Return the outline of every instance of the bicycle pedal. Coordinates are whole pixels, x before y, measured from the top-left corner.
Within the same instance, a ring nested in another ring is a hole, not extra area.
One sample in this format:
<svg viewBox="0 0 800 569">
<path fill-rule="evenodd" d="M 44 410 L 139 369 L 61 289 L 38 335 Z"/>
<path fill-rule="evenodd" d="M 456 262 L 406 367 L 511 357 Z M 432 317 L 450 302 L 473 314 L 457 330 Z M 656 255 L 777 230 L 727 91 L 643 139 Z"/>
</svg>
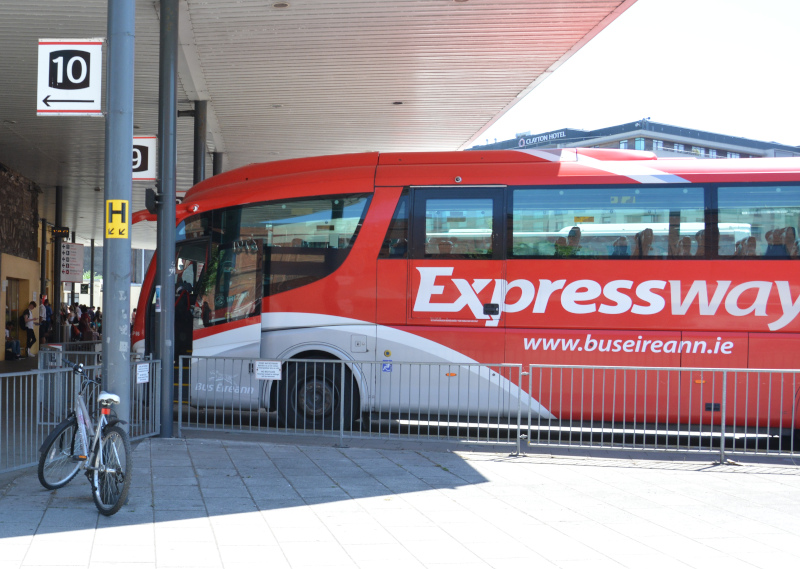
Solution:
<svg viewBox="0 0 800 569">
<path fill-rule="evenodd" d="M 73 455 L 69 458 L 74 461 L 77 462 L 81 462 L 86 460 L 87 458 L 86 456 L 82 455 Z"/>
</svg>

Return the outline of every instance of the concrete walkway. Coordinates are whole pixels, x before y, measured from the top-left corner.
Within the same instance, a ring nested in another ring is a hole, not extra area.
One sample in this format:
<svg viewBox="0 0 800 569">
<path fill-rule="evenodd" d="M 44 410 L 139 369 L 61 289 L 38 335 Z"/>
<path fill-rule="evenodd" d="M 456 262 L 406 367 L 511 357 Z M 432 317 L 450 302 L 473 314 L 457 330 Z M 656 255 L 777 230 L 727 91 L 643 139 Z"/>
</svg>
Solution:
<svg viewBox="0 0 800 569">
<path fill-rule="evenodd" d="M 241 439 L 153 439 L 139 443 L 134 452 L 134 482 L 130 503 L 111 519 L 97 514 L 87 482 L 81 474 L 63 490 L 47 491 L 39 485 L 34 468 L 0 477 L 0 567 L 7 569 L 42 567 L 125 568 L 327 568 L 331 567 L 392 568 L 619 568 L 800 567 L 800 467 L 770 462 L 722 466 L 677 455 L 646 456 L 541 454 L 511 457 L 502 449 L 448 451 L 439 445 L 386 443 L 356 448 L 311 445 L 309 441 L 275 437 L 266 442 L 246 442 Z"/>
</svg>

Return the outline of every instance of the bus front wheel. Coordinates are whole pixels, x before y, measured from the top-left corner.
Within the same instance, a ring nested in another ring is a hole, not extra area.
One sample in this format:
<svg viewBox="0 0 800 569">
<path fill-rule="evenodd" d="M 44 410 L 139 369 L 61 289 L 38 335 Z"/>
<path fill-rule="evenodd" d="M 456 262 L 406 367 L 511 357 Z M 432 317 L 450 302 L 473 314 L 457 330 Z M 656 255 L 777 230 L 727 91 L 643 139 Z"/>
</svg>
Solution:
<svg viewBox="0 0 800 569">
<path fill-rule="evenodd" d="M 343 423 L 347 429 L 352 424 L 353 412 L 353 381 L 352 374 L 347 366 L 337 360 L 328 362 L 292 362 L 288 364 L 278 387 L 278 414 L 282 424 L 289 428 L 323 430 L 338 430 Z"/>
</svg>

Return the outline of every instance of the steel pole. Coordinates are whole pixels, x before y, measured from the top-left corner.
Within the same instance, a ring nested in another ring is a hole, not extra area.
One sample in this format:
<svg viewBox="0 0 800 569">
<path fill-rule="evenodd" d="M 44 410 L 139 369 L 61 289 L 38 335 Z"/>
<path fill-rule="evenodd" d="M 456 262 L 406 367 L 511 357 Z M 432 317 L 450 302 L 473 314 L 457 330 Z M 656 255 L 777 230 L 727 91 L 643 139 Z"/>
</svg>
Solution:
<svg viewBox="0 0 800 569">
<path fill-rule="evenodd" d="M 47 253 L 47 222 L 45 218 L 41 218 L 41 240 L 40 263 L 40 295 L 46 295 L 46 275 Z"/>
<path fill-rule="evenodd" d="M 94 276 L 95 268 L 94 264 L 95 246 L 95 240 L 91 238 L 90 243 L 90 281 L 89 294 L 90 302 L 89 304 L 93 311 L 94 309 L 94 296 L 93 292 L 94 282 Z"/>
<path fill-rule="evenodd" d="M 75 287 L 76 283 L 73 281 L 71 283 L 70 304 L 73 305 L 76 303 L 75 296 Z M 71 232 L 71 243 L 76 243 L 76 231 Z M 81 258 L 81 262 L 83 261 Z"/>
<path fill-rule="evenodd" d="M 157 257 L 158 277 L 155 283 L 161 287 L 160 307 L 162 311 L 157 315 L 157 330 L 156 357 L 161 360 L 161 437 L 173 437 L 175 349 L 174 351 L 174 324 L 176 209 L 177 116 L 177 67 L 179 4 L 178 0 L 160 0 L 159 110 L 158 139 L 160 144 L 158 185 L 160 196 L 157 218 Z"/>
<path fill-rule="evenodd" d="M 52 325 L 54 326 L 53 341 L 59 343 L 62 339 L 62 323 L 60 318 L 62 298 L 61 267 L 61 237 L 59 236 L 54 238 L 53 243 L 54 254 L 53 255 L 54 262 L 53 269 L 53 300 L 51 301 L 53 312 L 53 321 Z M 62 186 L 56 186 L 56 200 L 55 223 L 55 227 L 62 227 L 62 208 L 63 190 Z"/>
<path fill-rule="evenodd" d="M 106 118 L 104 194 L 105 202 L 104 260 L 103 271 L 104 286 L 103 305 L 103 376 L 104 388 L 118 395 L 121 401 L 115 410 L 119 418 L 124 421 L 123 428 L 129 428 L 131 407 L 130 328 L 131 243 L 130 239 L 132 183 L 134 56 L 135 32 L 135 0 L 109 0 L 107 20 L 108 51 L 107 58 L 107 114 Z M 125 223 L 125 231 L 119 228 Z"/>
</svg>

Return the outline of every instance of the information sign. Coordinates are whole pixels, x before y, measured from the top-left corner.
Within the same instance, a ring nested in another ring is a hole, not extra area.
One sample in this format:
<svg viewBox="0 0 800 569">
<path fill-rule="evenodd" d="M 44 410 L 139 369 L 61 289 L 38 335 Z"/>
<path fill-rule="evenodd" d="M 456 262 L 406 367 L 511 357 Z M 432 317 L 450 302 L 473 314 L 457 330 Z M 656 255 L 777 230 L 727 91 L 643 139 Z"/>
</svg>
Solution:
<svg viewBox="0 0 800 569">
<path fill-rule="evenodd" d="M 81 244 L 66 242 L 61 242 L 61 282 L 73 282 L 83 282 L 84 262 L 83 245 Z"/>
<path fill-rule="evenodd" d="M 149 377 L 150 363 L 137 363 L 136 366 L 136 380 L 137 384 L 149 383 Z"/>
<path fill-rule="evenodd" d="M 258 380 L 280 380 L 282 376 L 281 371 L 281 361 L 256 360 L 255 363 L 255 378 Z"/>
<path fill-rule="evenodd" d="M 133 136 L 133 180 L 144 181 L 151 181 L 156 180 L 156 168 L 157 136 Z"/>
<path fill-rule="evenodd" d="M 104 41 L 101 37 L 88 39 L 39 39 L 37 99 L 37 116 L 101 116 L 102 48 Z"/>
<path fill-rule="evenodd" d="M 129 203 L 127 200 L 106 200 L 106 213 L 105 238 L 129 238 L 129 222 L 129 213 L 128 209 Z"/>
</svg>

